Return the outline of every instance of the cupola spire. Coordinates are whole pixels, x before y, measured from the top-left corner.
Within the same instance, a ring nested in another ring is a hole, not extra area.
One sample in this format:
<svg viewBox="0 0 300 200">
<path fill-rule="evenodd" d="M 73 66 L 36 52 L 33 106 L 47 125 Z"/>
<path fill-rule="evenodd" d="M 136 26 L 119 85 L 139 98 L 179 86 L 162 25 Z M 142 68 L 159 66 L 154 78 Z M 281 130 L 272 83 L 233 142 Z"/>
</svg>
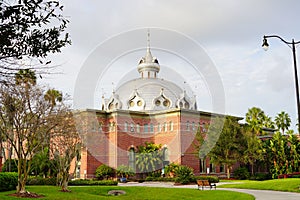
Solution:
<svg viewBox="0 0 300 200">
<path fill-rule="evenodd" d="M 141 75 L 141 78 L 156 78 L 157 76 L 158 71 L 159 73 L 160 67 L 158 61 L 155 57 L 152 56 L 150 48 L 150 31 L 148 28 L 147 37 L 147 45 L 146 54 L 140 61 L 138 67 L 138 71 Z"/>
</svg>

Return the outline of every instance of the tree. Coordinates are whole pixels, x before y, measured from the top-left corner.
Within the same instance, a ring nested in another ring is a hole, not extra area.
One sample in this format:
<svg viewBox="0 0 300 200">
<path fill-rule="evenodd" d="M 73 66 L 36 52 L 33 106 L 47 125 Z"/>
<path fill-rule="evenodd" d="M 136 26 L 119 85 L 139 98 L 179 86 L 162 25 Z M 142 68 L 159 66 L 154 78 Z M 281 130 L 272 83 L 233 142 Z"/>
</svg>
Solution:
<svg viewBox="0 0 300 200">
<path fill-rule="evenodd" d="M 252 107 L 251 109 L 248 109 L 248 111 L 246 114 L 246 121 L 252 131 L 258 136 L 263 134 L 263 130 L 265 123 L 264 123 L 267 118 L 268 122 L 270 120 L 261 109 L 256 107 Z"/>
<path fill-rule="evenodd" d="M 288 130 L 291 124 L 291 120 L 289 114 L 283 111 L 279 113 L 278 113 L 276 117 L 275 118 L 275 123 L 278 129 L 281 130 L 282 134 L 284 134 L 286 129 L 287 130 Z"/>
<path fill-rule="evenodd" d="M 43 87 L 36 85 L 30 85 L 30 87 L 25 87 L 22 85 L 18 85 L 10 82 L 9 84 L 4 84 L 0 85 L 0 132 L 4 135 L 5 139 L 12 147 L 15 155 L 18 160 L 18 182 L 17 193 L 26 193 L 25 186 L 30 171 L 32 158 L 40 147 L 44 145 L 51 132 L 56 126 L 62 122 L 61 118 L 58 117 L 68 108 L 63 102 L 54 106 L 49 102 L 44 100 L 45 90 Z"/>
<path fill-rule="evenodd" d="M 68 188 L 69 174 L 71 162 L 77 157 L 77 160 L 81 159 L 78 157 L 81 146 L 81 141 L 78 133 L 76 127 L 74 118 L 72 112 L 68 110 L 64 112 L 59 113 L 61 114 L 55 116 L 56 119 L 52 118 L 55 122 L 56 120 L 60 121 L 53 131 L 51 132 L 50 137 L 50 145 L 52 153 L 51 153 L 55 160 L 58 164 L 56 165 L 58 168 L 57 180 L 63 191 L 69 191 Z"/>
<path fill-rule="evenodd" d="M 225 119 L 224 126 L 222 127 L 220 136 L 216 144 L 212 150 L 210 151 L 209 155 L 213 163 L 221 165 L 225 165 L 227 170 L 227 177 L 230 178 L 230 169 L 234 163 L 235 164 L 239 159 L 241 154 L 242 149 L 240 144 L 242 139 L 242 135 L 241 128 L 238 122 L 235 118 L 228 116 Z M 220 124 L 224 123 L 223 122 L 223 120 L 217 118 L 211 123 L 211 127 L 220 127 Z M 209 134 L 214 134 L 213 132 Z"/>
<path fill-rule="evenodd" d="M 96 178 L 100 179 L 104 179 L 104 178 L 108 179 L 108 177 L 112 177 L 114 173 L 114 169 L 104 164 L 102 164 L 96 169 L 95 176 L 96 174 Z"/>
<path fill-rule="evenodd" d="M 243 135 L 245 143 L 244 145 L 245 149 L 244 153 L 242 155 L 242 161 L 247 164 L 248 162 L 251 166 L 251 174 L 254 175 L 254 164 L 258 161 L 263 159 L 263 148 L 261 140 L 253 133 L 250 128 L 246 125 L 247 126 L 243 127 Z"/>
<path fill-rule="evenodd" d="M 141 173 L 146 173 L 154 171 L 162 168 L 162 159 L 163 153 L 161 150 L 161 144 L 155 144 L 151 142 L 145 142 L 145 146 L 138 146 L 138 149 L 136 161 L 137 166 Z"/>
<path fill-rule="evenodd" d="M 64 33 L 69 21 L 62 15 L 63 7 L 58 0 L 19 0 L 17 1 L 5 0 L 0 2 L 0 72 L 0 77 L 14 76 L 19 69 L 29 68 L 30 69 L 38 69 L 49 64 L 49 61 L 42 61 L 48 54 L 60 52 L 63 47 L 71 43 L 68 33 Z"/>
</svg>

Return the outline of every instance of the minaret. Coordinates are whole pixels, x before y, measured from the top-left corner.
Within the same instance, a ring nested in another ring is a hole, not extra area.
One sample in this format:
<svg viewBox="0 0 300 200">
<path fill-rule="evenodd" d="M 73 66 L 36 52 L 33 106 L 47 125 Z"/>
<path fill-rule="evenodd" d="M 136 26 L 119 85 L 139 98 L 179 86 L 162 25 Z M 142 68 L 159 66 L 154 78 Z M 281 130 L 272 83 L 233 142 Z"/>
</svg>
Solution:
<svg viewBox="0 0 300 200">
<path fill-rule="evenodd" d="M 160 70 L 160 66 L 157 59 L 156 58 L 152 56 L 150 49 L 150 33 L 148 28 L 147 41 L 147 47 L 146 54 L 140 61 L 137 68 L 141 76 L 141 78 L 156 78 L 158 73 Z"/>
</svg>

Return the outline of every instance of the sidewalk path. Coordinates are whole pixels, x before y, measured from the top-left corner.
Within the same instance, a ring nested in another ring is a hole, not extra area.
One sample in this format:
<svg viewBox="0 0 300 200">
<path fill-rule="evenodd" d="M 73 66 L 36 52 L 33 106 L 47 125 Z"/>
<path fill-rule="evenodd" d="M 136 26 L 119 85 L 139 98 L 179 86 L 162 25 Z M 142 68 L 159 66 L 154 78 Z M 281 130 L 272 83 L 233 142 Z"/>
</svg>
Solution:
<svg viewBox="0 0 300 200">
<path fill-rule="evenodd" d="M 219 188 L 217 187 L 218 190 L 224 190 L 240 192 L 249 194 L 253 195 L 256 199 L 257 200 L 300 200 L 300 193 L 282 192 L 277 191 L 261 190 L 252 190 L 244 189 L 224 188 Z M 137 186 L 156 187 L 177 188 L 185 188 L 198 189 L 197 185 L 187 185 L 175 186 L 174 183 L 166 182 L 147 182 L 141 183 L 133 182 L 129 182 L 127 183 L 120 183 L 117 185 L 122 186 Z M 225 183 L 220 183 L 216 186 L 223 184 L 227 184 Z"/>
</svg>

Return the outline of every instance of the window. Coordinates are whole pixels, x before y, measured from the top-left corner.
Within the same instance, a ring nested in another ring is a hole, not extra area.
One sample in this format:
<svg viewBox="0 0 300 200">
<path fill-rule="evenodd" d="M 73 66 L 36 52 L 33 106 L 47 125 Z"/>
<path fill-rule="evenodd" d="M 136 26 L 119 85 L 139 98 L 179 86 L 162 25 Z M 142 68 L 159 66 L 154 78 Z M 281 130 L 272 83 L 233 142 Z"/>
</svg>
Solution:
<svg viewBox="0 0 300 200">
<path fill-rule="evenodd" d="M 144 124 L 144 133 L 148 133 L 149 132 L 148 128 L 148 124 Z"/>
<path fill-rule="evenodd" d="M 150 132 L 153 133 L 154 132 L 154 128 L 153 124 L 150 124 Z"/>
<path fill-rule="evenodd" d="M 158 132 L 161 132 L 162 130 L 161 125 L 162 124 L 158 123 Z"/>
<path fill-rule="evenodd" d="M 200 173 L 206 173 L 206 158 L 202 159 L 199 160 L 200 168 Z"/>
<path fill-rule="evenodd" d="M 212 163 L 210 163 L 210 172 L 212 172 L 212 173 L 217 171 L 215 170 L 216 168 L 214 164 Z"/>
<path fill-rule="evenodd" d="M 225 165 L 220 165 L 220 173 L 224 173 L 225 171 Z"/>
<path fill-rule="evenodd" d="M 186 126 L 186 130 L 189 131 L 190 131 L 190 126 L 189 121 L 187 121 Z"/>
<path fill-rule="evenodd" d="M 196 129 L 195 126 L 195 122 L 192 122 L 192 130 L 194 131 Z"/>
<path fill-rule="evenodd" d="M 132 122 L 130 125 L 130 131 L 132 132 L 136 131 L 134 129 L 134 124 Z"/>
<path fill-rule="evenodd" d="M 128 123 L 126 121 L 124 124 L 124 132 L 128 132 Z"/>
<path fill-rule="evenodd" d="M 173 122 L 171 120 L 169 123 L 169 130 L 172 131 L 173 131 Z"/>
<path fill-rule="evenodd" d="M 135 153 L 134 148 L 130 148 L 129 152 L 128 156 L 129 154 L 129 167 L 133 169 L 135 169 Z"/>
<path fill-rule="evenodd" d="M 163 166 L 169 165 L 170 164 L 169 157 L 169 152 L 167 147 L 164 147 L 163 150 Z"/>
<path fill-rule="evenodd" d="M 167 132 L 167 124 L 168 123 L 164 122 L 164 132 Z"/>
<path fill-rule="evenodd" d="M 139 133 L 140 133 L 140 124 L 136 124 L 136 132 Z"/>
</svg>

